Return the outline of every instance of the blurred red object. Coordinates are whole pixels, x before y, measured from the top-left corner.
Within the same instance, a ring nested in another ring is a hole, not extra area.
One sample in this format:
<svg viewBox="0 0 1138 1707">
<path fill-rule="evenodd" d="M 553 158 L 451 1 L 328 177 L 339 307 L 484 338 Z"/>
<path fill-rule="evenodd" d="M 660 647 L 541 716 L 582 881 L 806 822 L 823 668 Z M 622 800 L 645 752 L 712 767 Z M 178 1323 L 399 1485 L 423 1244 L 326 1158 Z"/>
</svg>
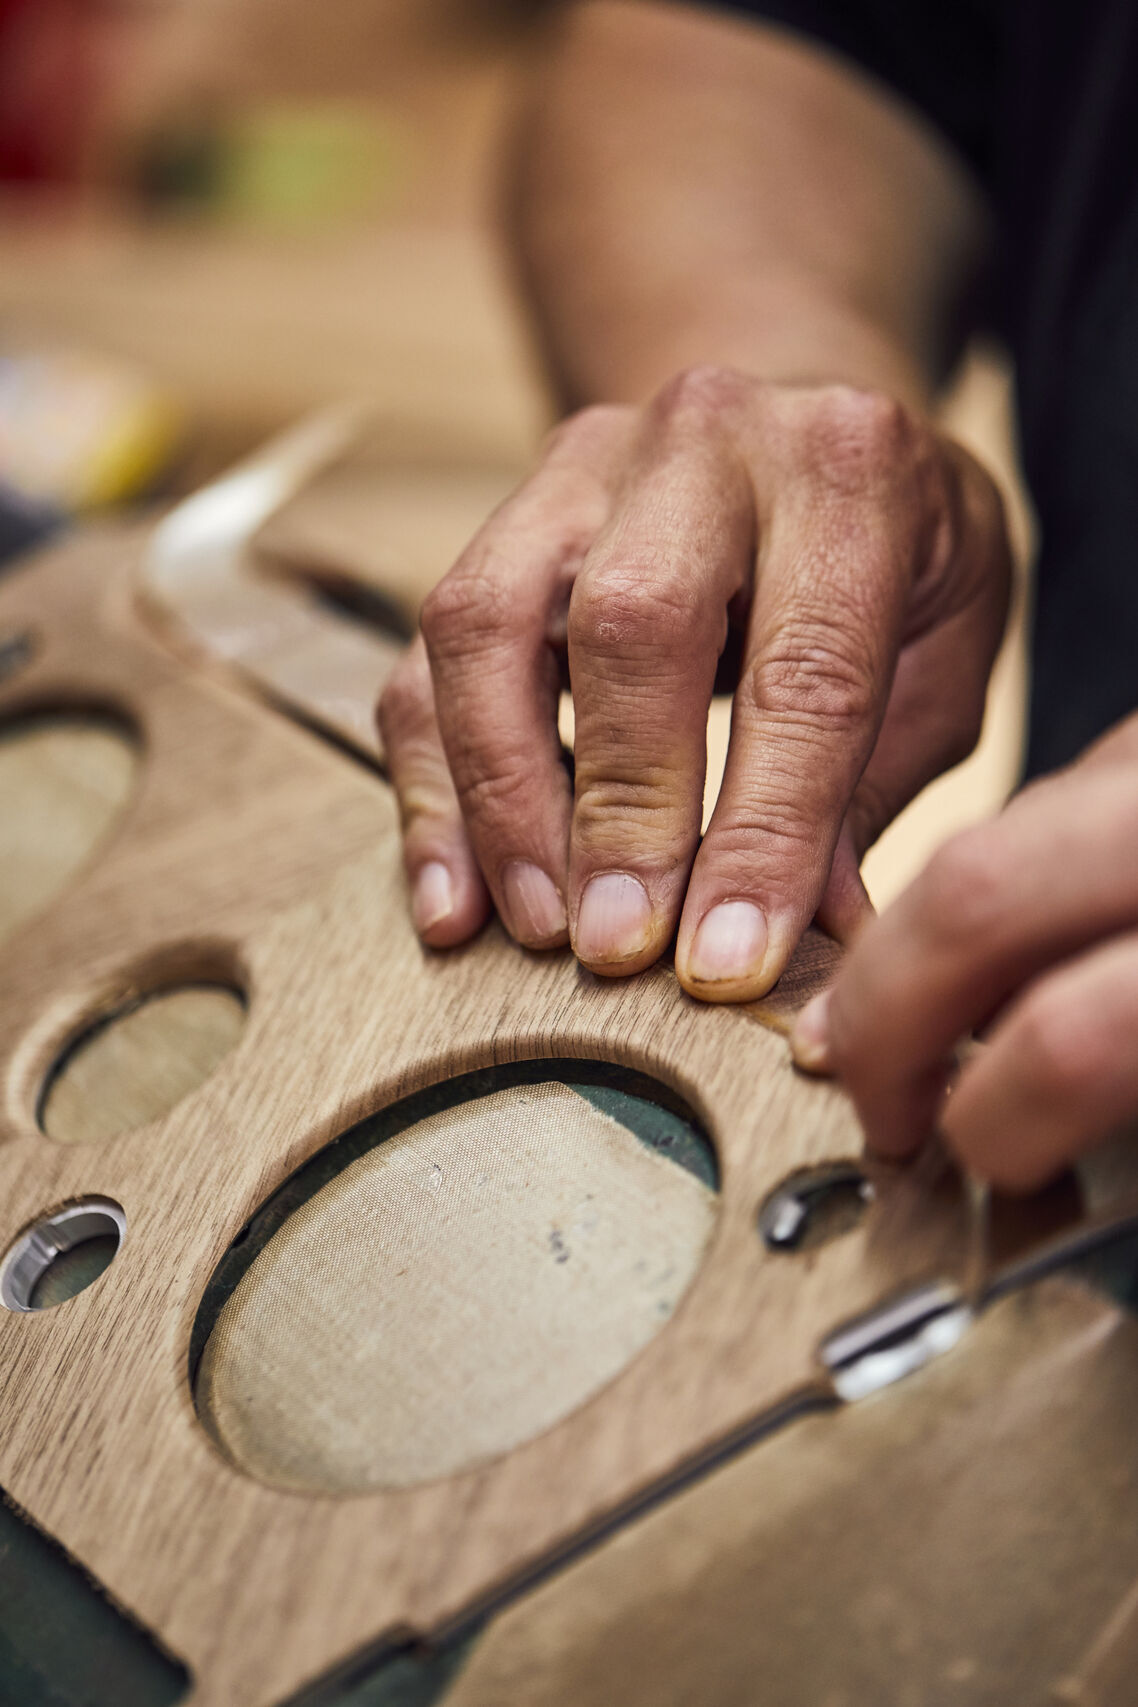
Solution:
<svg viewBox="0 0 1138 1707">
<path fill-rule="evenodd" d="M 103 5 L 100 0 L 0 0 L 0 182 L 65 186 L 81 177 L 86 143 L 98 93 L 98 33 Z"/>
</svg>

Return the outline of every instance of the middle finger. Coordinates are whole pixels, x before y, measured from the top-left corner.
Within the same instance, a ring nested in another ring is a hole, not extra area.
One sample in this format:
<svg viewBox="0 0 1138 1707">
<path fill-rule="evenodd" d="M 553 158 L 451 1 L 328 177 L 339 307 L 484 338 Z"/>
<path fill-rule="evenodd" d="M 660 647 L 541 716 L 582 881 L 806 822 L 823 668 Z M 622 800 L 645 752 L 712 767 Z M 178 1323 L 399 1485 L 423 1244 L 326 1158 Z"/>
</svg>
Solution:
<svg viewBox="0 0 1138 1707">
<path fill-rule="evenodd" d="M 699 833 L 706 762 L 706 723 L 719 655 L 727 634 L 727 606 L 753 573 L 755 521 L 751 484 L 739 459 L 710 440 L 664 448 L 626 487 L 618 513 L 588 557 L 575 586 L 569 610 L 569 666 L 574 701 L 576 788 L 570 856 L 569 907 L 574 952 L 594 971 L 621 975 L 639 970 L 656 960 L 673 934 Z"/>
</svg>

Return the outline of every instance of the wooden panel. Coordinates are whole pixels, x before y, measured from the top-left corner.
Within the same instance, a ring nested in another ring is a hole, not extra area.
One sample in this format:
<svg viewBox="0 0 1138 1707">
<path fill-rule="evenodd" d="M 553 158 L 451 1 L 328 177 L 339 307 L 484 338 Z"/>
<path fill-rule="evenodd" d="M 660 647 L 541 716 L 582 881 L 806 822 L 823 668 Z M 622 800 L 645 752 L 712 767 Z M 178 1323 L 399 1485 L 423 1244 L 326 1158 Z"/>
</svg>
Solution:
<svg viewBox="0 0 1138 1707">
<path fill-rule="evenodd" d="M 1055 1279 L 995 1307 L 949 1355 L 873 1401 L 795 1423 L 604 1544 L 493 1621 L 445 1698 L 446 1707 L 568 1707 L 619 1702 L 622 1707 L 863 1707 L 1034 1707 L 1063 1702 L 1089 1707 L 1129 1707 L 1135 1698 L 1134 1663 L 1138 1638 L 1138 1488 L 1132 1425 L 1138 1398 L 1138 1322 L 1068 1279 Z"/>
<path fill-rule="evenodd" d="M 0 1231 L 4 1243 L 45 1209 L 94 1191 L 122 1203 L 129 1223 L 123 1251 L 98 1283 L 57 1311 L 0 1318 L 0 1485 L 193 1669 L 197 1704 L 261 1707 L 384 1636 L 439 1630 L 770 1414 L 827 1387 L 814 1351 L 825 1330 L 905 1283 L 962 1269 L 964 1216 L 958 1192 L 925 1190 L 909 1175 L 878 1171 L 876 1201 L 858 1230 L 800 1258 L 767 1253 L 754 1231 L 757 1206 L 793 1167 L 859 1151 L 857 1123 L 839 1091 L 794 1074 L 781 1039 L 755 1018 L 778 1021 L 781 996 L 750 1011 L 703 1007 L 686 999 L 664 966 L 628 984 L 592 979 L 566 954 L 526 955 L 492 927 L 470 948 L 441 958 L 422 949 L 406 920 L 394 802 L 381 779 L 231 687 L 187 673 L 137 621 L 130 587 L 140 542 L 115 532 L 83 538 L 9 578 L 0 592 L 0 626 L 35 627 L 39 651 L 0 691 L 0 713 L 78 703 L 113 709 L 138 724 L 144 753 L 137 790 L 112 842 L 58 903 L 11 938 L 0 1004 Z M 282 1493 L 239 1473 L 214 1450 L 193 1410 L 186 1363 L 197 1304 L 220 1257 L 269 1192 L 331 1138 L 369 1111 L 444 1077 L 507 1059 L 597 1058 L 649 1073 L 689 1101 L 713 1138 L 721 1169 L 720 1215 L 701 1270 L 666 1327 L 609 1386 L 566 1419 L 492 1463 L 421 1486 L 348 1498 Z M 162 1118 L 94 1145 L 53 1143 L 36 1129 L 35 1104 L 50 1061 L 87 1018 L 133 994 L 181 981 L 218 981 L 248 992 L 249 1018 L 239 1043 L 208 1081 Z M 797 1001 L 814 982 L 794 971 L 787 984 Z"/>
</svg>

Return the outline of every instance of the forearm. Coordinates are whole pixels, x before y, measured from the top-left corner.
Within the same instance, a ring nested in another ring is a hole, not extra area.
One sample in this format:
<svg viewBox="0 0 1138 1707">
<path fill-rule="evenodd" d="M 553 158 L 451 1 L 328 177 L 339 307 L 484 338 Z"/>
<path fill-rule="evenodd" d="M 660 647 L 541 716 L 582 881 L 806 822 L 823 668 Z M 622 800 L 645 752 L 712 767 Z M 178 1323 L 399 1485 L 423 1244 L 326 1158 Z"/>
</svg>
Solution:
<svg viewBox="0 0 1138 1707">
<path fill-rule="evenodd" d="M 677 370 L 707 361 L 786 382 L 843 382 L 879 389 L 918 407 L 926 402 L 956 353 L 967 299 L 983 252 L 985 219 L 981 196 L 950 152 L 910 111 L 840 61 L 789 35 L 721 14 L 647 0 L 580 0 L 559 13 L 516 138 L 511 218 L 514 245 L 551 371 L 566 404 L 642 400 Z"/>
</svg>

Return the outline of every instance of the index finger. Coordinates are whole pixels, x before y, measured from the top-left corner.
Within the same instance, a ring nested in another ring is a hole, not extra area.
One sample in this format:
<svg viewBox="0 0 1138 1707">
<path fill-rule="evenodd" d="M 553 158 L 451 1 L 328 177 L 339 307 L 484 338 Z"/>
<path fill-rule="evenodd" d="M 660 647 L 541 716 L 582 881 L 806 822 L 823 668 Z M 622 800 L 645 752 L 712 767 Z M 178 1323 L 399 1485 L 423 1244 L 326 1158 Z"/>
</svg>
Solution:
<svg viewBox="0 0 1138 1707">
<path fill-rule="evenodd" d="M 800 1065 L 836 1070 L 854 1098 L 871 1146 L 882 1155 L 907 1155 L 929 1134 L 938 1112 L 950 1053 L 961 1037 L 987 1023 L 995 1012 L 1042 971 L 1120 929 L 1130 928 L 1138 914 L 1138 869 L 1131 854 L 1138 829 L 1138 791 L 1121 786 L 1109 764 L 1086 763 L 1028 789 L 995 820 L 954 837 L 888 911 L 854 945 L 821 1015 L 804 1009 L 793 1039 Z"/>
<path fill-rule="evenodd" d="M 609 510 L 608 465 L 617 457 L 627 428 L 624 411 L 592 410 L 561 427 L 538 471 L 496 512 L 423 606 L 422 625 L 430 661 L 438 726 L 470 845 L 501 917 L 517 939 L 535 948 L 564 940 L 566 875 L 571 799 L 557 728 L 559 685 L 557 645 L 572 578 Z"/>
</svg>

